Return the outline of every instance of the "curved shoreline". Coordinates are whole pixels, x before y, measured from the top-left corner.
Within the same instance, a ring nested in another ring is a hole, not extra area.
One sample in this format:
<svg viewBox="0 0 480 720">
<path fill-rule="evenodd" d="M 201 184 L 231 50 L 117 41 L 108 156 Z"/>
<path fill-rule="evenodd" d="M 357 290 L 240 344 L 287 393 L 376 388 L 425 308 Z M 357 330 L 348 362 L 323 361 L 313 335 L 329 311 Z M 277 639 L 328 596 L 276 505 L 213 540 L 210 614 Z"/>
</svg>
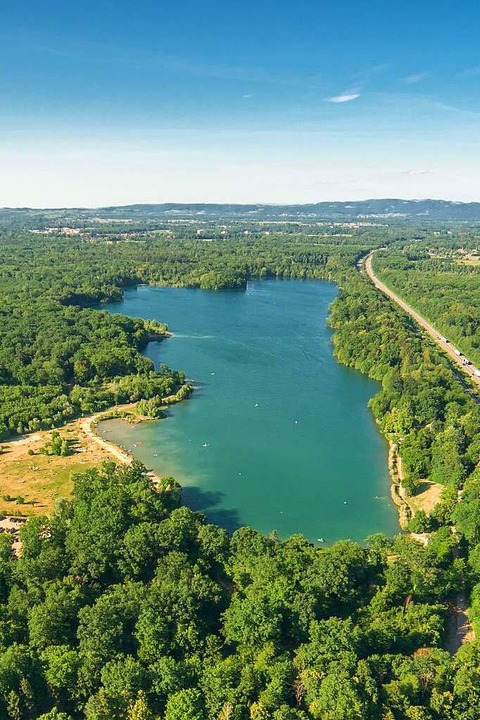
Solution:
<svg viewBox="0 0 480 720">
<path fill-rule="evenodd" d="M 137 459 L 131 452 L 101 435 L 98 428 L 100 422 L 114 417 L 126 421 L 140 422 L 151 419 L 134 414 L 136 402 L 114 406 L 98 412 L 71 420 L 55 430 L 69 443 L 70 451 L 66 456 L 47 455 L 41 451 L 51 440 L 52 429 L 27 434 L 1 444 L 0 463 L 0 514 L 30 516 L 49 513 L 58 499 L 71 497 L 74 475 L 98 467 L 105 461 L 112 461 L 129 466 Z M 159 486 L 164 475 L 149 469 L 145 469 L 154 489 Z M 184 400 L 184 391 L 164 398 L 165 406 Z"/>
<path fill-rule="evenodd" d="M 398 446 L 392 439 L 388 439 L 389 446 L 388 459 L 388 468 L 391 480 L 390 492 L 392 500 L 397 508 L 399 516 L 399 523 L 402 530 L 406 530 L 409 520 L 415 515 L 415 511 L 410 502 L 402 483 L 402 476 L 401 459 L 398 450 Z"/>
<path fill-rule="evenodd" d="M 129 452 L 123 449 L 118 445 L 111 441 L 105 439 L 98 433 L 97 429 L 98 423 L 110 418 L 111 417 L 121 417 L 121 413 L 133 406 L 131 405 L 127 406 L 115 406 L 109 410 L 93 414 L 82 419 L 80 423 L 80 427 L 86 436 L 120 461 L 127 464 L 132 464 L 134 458 Z"/>
<path fill-rule="evenodd" d="M 128 415 L 135 408 L 136 402 L 123 405 L 115 406 L 107 410 L 89 416 L 81 420 L 80 427 L 87 438 L 95 443 L 108 453 L 124 464 L 131 465 L 136 459 L 133 453 L 111 440 L 105 438 L 99 433 L 98 428 L 99 423 L 112 419 L 119 419 L 127 422 L 127 417 L 134 417 L 136 422 L 142 422 L 148 420 L 156 420 L 159 418 L 148 418 Z M 163 476 L 148 468 L 145 473 L 151 478 L 154 487 L 159 485 Z M 184 397 L 179 398 L 178 393 L 162 400 L 167 406 L 182 401 Z"/>
</svg>

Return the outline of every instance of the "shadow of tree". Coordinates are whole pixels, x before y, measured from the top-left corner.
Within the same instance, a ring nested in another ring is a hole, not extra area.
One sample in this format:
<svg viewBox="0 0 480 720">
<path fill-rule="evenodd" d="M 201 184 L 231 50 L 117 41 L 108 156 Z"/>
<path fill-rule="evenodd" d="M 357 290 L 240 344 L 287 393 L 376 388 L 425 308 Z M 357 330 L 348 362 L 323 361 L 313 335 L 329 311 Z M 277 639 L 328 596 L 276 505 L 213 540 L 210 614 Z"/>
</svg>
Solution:
<svg viewBox="0 0 480 720">
<path fill-rule="evenodd" d="M 231 532 L 240 527 L 241 525 L 239 514 L 235 509 L 229 509 L 220 507 L 224 494 L 217 491 L 207 491 L 195 486 L 183 486 L 182 493 L 182 499 L 184 504 L 191 509 L 203 512 L 211 522 L 220 526 Z"/>
</svg>

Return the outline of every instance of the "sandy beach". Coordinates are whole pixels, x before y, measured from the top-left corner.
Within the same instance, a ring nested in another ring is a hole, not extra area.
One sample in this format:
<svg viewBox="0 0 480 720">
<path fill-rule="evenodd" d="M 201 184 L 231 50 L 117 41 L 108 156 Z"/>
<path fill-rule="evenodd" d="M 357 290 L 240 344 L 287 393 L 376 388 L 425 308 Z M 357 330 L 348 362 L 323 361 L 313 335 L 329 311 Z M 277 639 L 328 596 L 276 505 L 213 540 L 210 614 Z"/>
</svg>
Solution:
<svg viewBox="0 0 480 720">
<path fill-rule="evenodd" d="M 16 514 L 27 515 L 49 514 L 58 498 L 70 496 L 73 488 L 73 476 L 77 474 L 98 466 L 107 459 L 129 465 L 135 460 L 129 452 L 99 435 L 97 431 L 98 425 L 102 420 L 114 416 L 120 417 L 133 411 L 134 404 L 126 404 L 71 421 L 56 430 L 67 439 L 72 452 L 66 456 L 43 455 L 40 451 L 50 440 L 53 431 L 38 431 L 1 444 L 0 463 L 0 513 L 8 515 Z M 154 472 L 148 472 L 154 484 L 160 479 Z"/>
</svg>

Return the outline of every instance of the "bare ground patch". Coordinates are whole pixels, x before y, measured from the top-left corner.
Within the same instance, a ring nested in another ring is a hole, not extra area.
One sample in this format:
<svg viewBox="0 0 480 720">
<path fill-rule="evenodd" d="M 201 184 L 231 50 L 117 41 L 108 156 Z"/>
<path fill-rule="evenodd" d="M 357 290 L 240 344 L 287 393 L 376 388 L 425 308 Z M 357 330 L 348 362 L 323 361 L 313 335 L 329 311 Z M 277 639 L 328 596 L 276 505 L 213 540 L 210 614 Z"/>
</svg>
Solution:
<svg viewBox="0 0 480 720">
<path fill-rule="evenodd" d="M 1 445 L 3 450 L 0 455 L 0 514 L 20 514 L 29 515 L 48 514 L 52 509 L 56 500 L 61 497 L 70 497 L 73 486 L 73 476 L 95 466 L 108 459 L 126 461 L 126 454 L 122 457 L 106 442 L 97 442 L 94 437 L 94 431 L 90 428 L 93 418 L 83 418 L 70 422 L 58 429 L 59 434 L 68 440 L 72 451 L 71 455 L 65 456 L 43 455 L 38 451 L 51 440 L 52 431 L 41 431 Z"/>
<path fill-rule="evenodd" d="M 428 480 L 424 480 L 422 483 L 420 492 L 413 496 L 409 497 L 409 502 L 414 512 L 423 511 L 428 515 L 439 502 L 444 486 L 437 483 L 432 482 Z"/>
</svg>

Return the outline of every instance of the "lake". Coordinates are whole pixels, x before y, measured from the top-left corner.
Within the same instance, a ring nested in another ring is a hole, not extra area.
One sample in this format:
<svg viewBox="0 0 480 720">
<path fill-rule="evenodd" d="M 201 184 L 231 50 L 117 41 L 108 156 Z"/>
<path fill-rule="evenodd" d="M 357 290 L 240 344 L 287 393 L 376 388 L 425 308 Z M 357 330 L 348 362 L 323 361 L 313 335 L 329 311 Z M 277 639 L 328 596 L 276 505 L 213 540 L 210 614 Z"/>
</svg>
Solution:
<svg viewBox="0 0 480 720">
<path fill-rule="evenodd" d="M 334 283 L 311 281 L 270 280 L 249 282 L 246 291 L 209 292 L 196 289 L 161 288 L 142 286 L 125 292 L 124 301 L 106 306 L 109 311 L 167 322 L 173 337 L 148 346 L 146 354 L 158 366 L 161 362 L 184 371 L 197 387 L 191 399 L 171 408 L 166 419 L 131 426 L 118 420 L 101 423 L 100 430 L 105 437 L 127 447 L 140 461 L 160 474 L 174 476 L 183 486 L 185 504 L 206 513 L 211 520 L 231 530 L 246 524 L 266 533 L 276 530 L 282 538 L 300 532 L 312 541 L 331 542 L 341 538 L 360 540 L 375 532 L 398 532 L 397 513 L 390 499 L 390 481 L 387 468 L 387 444 L 379 432 L 366 403 L 378 391 L 378 384 L 339 364 L 332 355 L 331 332 L 327 326 L 328 308 L 338 292 Z"/>
</svg>

